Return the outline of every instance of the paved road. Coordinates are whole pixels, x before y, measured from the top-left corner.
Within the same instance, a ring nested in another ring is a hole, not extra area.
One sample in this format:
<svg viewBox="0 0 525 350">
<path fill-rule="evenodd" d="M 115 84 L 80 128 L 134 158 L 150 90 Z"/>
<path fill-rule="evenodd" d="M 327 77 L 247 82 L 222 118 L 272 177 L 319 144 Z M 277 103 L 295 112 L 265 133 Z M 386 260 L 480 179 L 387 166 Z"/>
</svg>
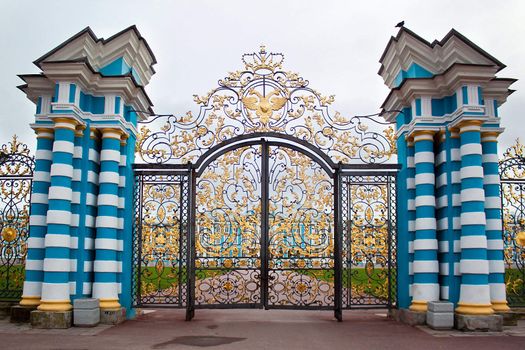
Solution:
<svg viewBox="0 0 525 350">
<path fill-rule="evenodd" d="M 0 323 L 0 349 L 53 349 L 57 350 L 106 349 L 227 349 L 231 350 L 266 349 L 334 350 L 343 349 L 420 349 L 424 350 L 437 349 L 498 349 L 525 349 L 525 321 L 520 321 L 520 326 L 501 335 L 493 335 L 481 333 L 474 336 L 458 332 L 437 332 L 435 336 L 428 330 L 406 326 L 386 318 L 380 311 L 346 311 L 344 315 L 345 321 L 341 323 L 334 321 L 331 312 L 320 311 L 250 310 L 197 310 L 195 319 L 191 322 L 185 322 L 183 310 L 157 310 L 115 327 L 102 326 L 89 329 L 73 328 L 66 330 L 33 330 L 25 326 L 18 326 Z M 510 336 L 513 331 L 516 335 Z"/>
</svg>

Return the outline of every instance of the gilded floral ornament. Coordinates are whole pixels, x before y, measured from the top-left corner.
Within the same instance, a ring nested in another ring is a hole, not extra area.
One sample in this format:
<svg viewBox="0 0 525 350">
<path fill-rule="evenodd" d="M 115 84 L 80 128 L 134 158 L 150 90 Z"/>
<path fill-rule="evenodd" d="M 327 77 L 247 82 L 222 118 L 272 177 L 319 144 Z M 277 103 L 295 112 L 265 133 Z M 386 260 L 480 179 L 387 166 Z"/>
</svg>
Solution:
<svg viewBox="0 0 525 350">
<path fill-rule="evenodd" d="M 137 152 L 146 163 L 183 163 L 194 162 L 211 148 L 229 139 L 242 135 L 264 133 L 283 134 L 310 143 L 328 155 L 335 162 L 349 163 L 353 162 L 380 163 L 388 161 L 396 151 L 394 129 L 381 120 L 363 116 L 346 117 L 338 112 L 330 112 L 329 107 L 336 101 L 333 95 L 325 96 L 308 86 L 309 82 L 296 73 L 283 70 L 284 55 L 280 53 L 269 53 L 263 45 L 259 51 L 241 56 L 245 69 L 232 72 L 218 82 L 218 87 L 203 96 L 194 95 L 194 100 L 200 107 L 198 115 L 194 115 L 190 112 L 181 117 L 167 116 L 159 116 L 142 123 L 137 143 Z"/>
</svg>

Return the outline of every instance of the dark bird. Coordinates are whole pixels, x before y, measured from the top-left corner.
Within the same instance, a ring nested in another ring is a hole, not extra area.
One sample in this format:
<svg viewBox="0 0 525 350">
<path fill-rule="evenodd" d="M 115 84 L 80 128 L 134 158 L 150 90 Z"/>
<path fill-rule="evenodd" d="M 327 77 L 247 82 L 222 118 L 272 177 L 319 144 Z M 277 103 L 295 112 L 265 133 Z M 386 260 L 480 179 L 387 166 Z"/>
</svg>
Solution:
<svg viewBox="0 0 525 350">
<path fill-rule="evenodd" d="M 405 22 L 403 21 L 399 22 L 398 25 L 397 23 L 395 27 L 398 28 L 399 28 L 403 27 Z"/>
</svg>

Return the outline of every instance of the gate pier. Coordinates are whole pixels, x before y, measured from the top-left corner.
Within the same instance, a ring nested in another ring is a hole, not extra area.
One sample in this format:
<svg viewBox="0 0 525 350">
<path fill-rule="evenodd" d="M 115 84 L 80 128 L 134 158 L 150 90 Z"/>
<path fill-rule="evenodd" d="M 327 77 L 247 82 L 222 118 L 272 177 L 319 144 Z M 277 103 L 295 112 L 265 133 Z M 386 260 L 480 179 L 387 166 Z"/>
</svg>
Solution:
<svg viewBox="0 0 525 350">
<path fill-rule="evenodd" d="M 397 159 L 403 167 L 397 180 L 409 190 L 397 193 L 401 217 L 409 217 L 408 225 L 401 225 L 398 234 L 399 245 L 408 245 L 409 255 L 397 257 L 400 267 L 399 308 L 420 312 L 426 311 L 426 301 L 446 300 L 455 304 L 457 317 L 470 316 L 490 317 L 496 312 L 508 311 L 505 293 L 501 215 L 501 203 L 497 162 L 497 137 L 502 131 L 498 110 L 511 92 L 508 87 L 516 80 L 496 77 L 496 73 L 506 66 L 453 29 L 440 41 L 428 42 L 406 28 L 401 28 L 396 37 L 392 37 L 380 61 L 382 65 L 379 73 L 391 91 L 382 106 L 388 121 L 396 122 L 398 154 L 408 156 Z M 427 147 L 418 146 L 418 140 L 425 139 Z M 424 192 L 417 187 L 423 185 L 427 186 Z M 415 199 L 412 192 L 415 187 Z"/>
</svg>

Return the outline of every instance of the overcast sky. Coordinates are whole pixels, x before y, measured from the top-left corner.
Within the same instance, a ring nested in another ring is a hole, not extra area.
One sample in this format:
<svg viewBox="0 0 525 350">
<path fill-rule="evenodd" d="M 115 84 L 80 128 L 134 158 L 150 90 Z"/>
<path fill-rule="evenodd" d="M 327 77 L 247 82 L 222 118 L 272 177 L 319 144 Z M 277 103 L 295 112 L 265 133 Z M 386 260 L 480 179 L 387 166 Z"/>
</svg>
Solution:
<svg viewBox="0 0 525 350">
<path fill-rule="evenodd" d="M 380 66 L 378 61 L 391 35 L 397 34 L 396 23 L 404 19 L 406 26 L 429 41 L 442 38 L 453 27 L 505 64 L 506 68 L 498 76 L 520 79 L 511 87 L 517 90 L 499 111 L 507 131 L 501 136 L 500 152 L 520 136 L 525 142 L 525 44 L 525 1 L 457 1 L 372 1 L 287 1 L 283 0 L 249 1 L 111 1 L 107 0 L 63 1 L 1 1 L 0 6 L 0 29 L 2 51 L 0 55 L 0 92 L 2 107 L 0 111 L 0 143 L 5 143 L 15 133 L 32 147 L 36 143 L 29 127 L 36 107 L 15 87 L 23 83 L 16 74 L 39 72 L 31 62 L 55 47 L 85 27 L 90 26 L 98 37 L 106 38 L 135 23 L 155 54 L 158 62 L 156 72 L 146 89 L 157 113 L 181 114 L 189 110 L 198 111 L 192 100 L 192 94 L 203 95 L 216 86 L 217 80 L 225 76 L 227 72 L 242 68 L 240 54 L 257 50 L 264 43 L 268 50 L 285 53 L 285 69 L 299 72 L 319 93 L 336 95 L 335 109 L 348 116 L 375 113 L 389 92 L 377 72 Z"/>
</svg>

